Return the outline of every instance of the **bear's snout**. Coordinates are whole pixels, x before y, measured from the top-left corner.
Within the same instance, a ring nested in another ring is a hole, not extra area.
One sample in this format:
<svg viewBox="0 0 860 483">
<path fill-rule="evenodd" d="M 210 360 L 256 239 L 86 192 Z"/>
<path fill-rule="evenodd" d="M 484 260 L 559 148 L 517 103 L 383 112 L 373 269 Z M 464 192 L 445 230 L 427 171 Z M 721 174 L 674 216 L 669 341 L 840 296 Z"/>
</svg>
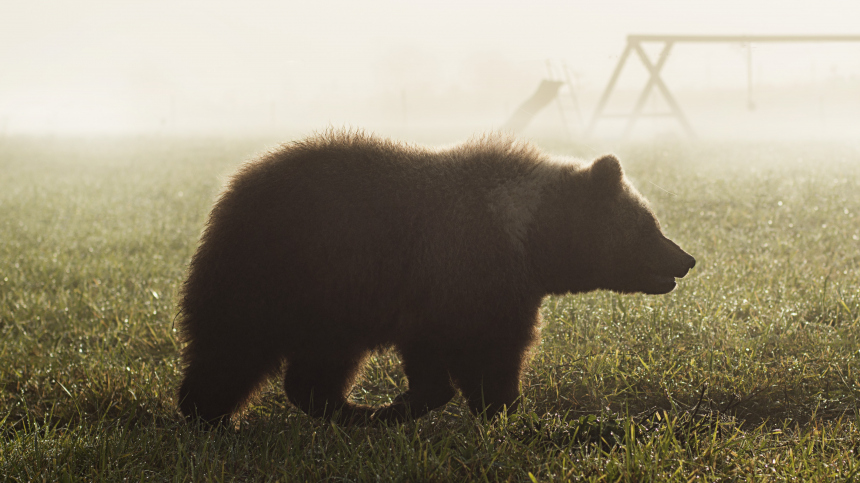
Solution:
<svg viewBox="0 0 860 483">
<path fill-rule="evenodd" d="M 688 261 L 688 271 L 695 267 L 696 263 L 696 261 L 694 257 L 688 254 L 687 255 L 689 260 Z"/>
<path fill-rule="evenodd" d="M 664 294 L 673 290 L 676 286 L 676 279 L 685 277 L 696 264 L 696 259 L 682 249 L 670 239 L 663 237 L 655 259 L 645 268 L 645 272 L 639 280 L 641 284 L 634 290 L 649 294 Z"/>
<path fill-rule="evenodd" d="M 695 266 L 696 262 L 695 258 L 685 251 L 673 241 L 669 238 L 663 237 L 662 243 L 663 245 L 664 261 L 663 270 L 657 269 L 658 272 L 677 278 L 682 278 L 687 275 L 690 270 Z"/>
<path fill-rule="evenodd" d="M 677 260 L 676 265 L 676 270 L 671 275 L 676 278 L 684 278 L 689 272 L 695 266 L 696 262 L 695 258 L 673 243 L 676 253 Z"/>
</svg>

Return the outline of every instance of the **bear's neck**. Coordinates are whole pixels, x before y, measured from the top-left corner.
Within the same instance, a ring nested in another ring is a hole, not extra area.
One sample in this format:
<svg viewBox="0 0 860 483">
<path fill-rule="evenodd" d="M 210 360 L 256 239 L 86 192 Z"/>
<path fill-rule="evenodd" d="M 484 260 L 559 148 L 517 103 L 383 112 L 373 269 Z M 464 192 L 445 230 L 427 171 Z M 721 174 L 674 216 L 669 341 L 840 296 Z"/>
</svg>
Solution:
<svg viewBox="0 0 860 483">
<path fill-rule="evenodd" d="M 526 238 L 526 250 L 535 278 L 547 294 L 558 294 L 586 292 L 597 288 L 594 278 L 596 273 L 595 258 L 596 248 L 590 244 L 588 234 L 595 232 L 590 225 L 592 221 L 588 214 L 591 203 L 585 188 L 586 184 L 581 178 L 573 175 L 559 177 L 558 182 L 546 189 L 542 197 L 540 207 L 535 212 L 534 223 Z"/>
</svg>

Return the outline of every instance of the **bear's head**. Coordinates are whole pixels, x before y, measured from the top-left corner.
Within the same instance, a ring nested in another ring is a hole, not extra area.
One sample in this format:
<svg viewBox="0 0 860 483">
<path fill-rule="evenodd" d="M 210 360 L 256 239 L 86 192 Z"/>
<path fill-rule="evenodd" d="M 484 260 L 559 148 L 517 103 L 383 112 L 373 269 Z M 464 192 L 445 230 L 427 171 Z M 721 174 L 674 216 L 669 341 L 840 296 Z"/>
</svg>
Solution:
<svg viewBox="0 0 860 483">
<path fill-rule="evenodd" d="M 587 251 L 592 258 L 590 262 L 592 282 L 596 287 L 626 293 L 664 294 L 674 289 L 676 285 L 675 279 L 684 277 L 695 264 L 695 259 L 663 234 L 659 222 L 645 200 L 626 178 L 618 159 L 610 154 L 594 161 L 587 171 L 589 208 L 586 215 L 589 230 Z"/>
</svg>

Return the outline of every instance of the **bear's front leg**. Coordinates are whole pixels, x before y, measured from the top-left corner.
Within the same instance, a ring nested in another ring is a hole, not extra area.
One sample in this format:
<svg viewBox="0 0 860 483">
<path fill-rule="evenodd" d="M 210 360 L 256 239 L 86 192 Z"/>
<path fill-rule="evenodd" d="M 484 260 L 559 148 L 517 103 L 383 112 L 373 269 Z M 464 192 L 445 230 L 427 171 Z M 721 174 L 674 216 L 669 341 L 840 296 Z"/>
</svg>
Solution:
<svg viewBox="0 0 860 483">
<path fill-rule="evenodd" d="M 450 369 L 451 378 L 467 400 L 471 411 L 476 415 L 485 415 L 489 420 L 505 407 L 509 413 L 516 411 L 519 401 L 519 383 L 523 365 L 524 354 L 528 348 L 517 345 L 482 343 L 479 347 L 465 351 Z"/>
<path fill-rule="evenodd" d="M 242 339 L 240 335 L 232 335 L 228 337 L 197 337 L 191 340 L 183 350 L 184 373 L 178 396 L 180 410 L 184 416 L 190 420 L 198 419 L 213 426 L 224 425 L 229 422 L 231 415 L 238 411 L 266 378 L 277 371 L 281 360 L 278 353 L 252 339 Z M 225 357 L 231 353 L 234 357 Z"/>
<path fill-rule="evenodd" d="M 348 401 L 347 397 L 355 381 L 365 358 L 363 354 L 352 357 L 334 359 L 331 354 L 326 354 L 330 357 L 308 358 L 292 358 L 288 360 L 284 383 L 285 392 L 291 403 L 312 417 L 331 418 L 340 423 L 348 424 L 369 422 L 373 411 L 369 406 L 357 405 Z"/>
<path fill-rule="evenodd" d="M 438 351 L 426 342 L 403 347 L 399 350 L 404 371 L 408 379 L 409 389 L 396 397 L 392 403 L 377 410 L 373 416 L 374 421 L 400 422 L 410 418 L 418 418 L 432 410 L 443 406 L 449 402 L 455 394 L 446 365 Z"/>
</svg>

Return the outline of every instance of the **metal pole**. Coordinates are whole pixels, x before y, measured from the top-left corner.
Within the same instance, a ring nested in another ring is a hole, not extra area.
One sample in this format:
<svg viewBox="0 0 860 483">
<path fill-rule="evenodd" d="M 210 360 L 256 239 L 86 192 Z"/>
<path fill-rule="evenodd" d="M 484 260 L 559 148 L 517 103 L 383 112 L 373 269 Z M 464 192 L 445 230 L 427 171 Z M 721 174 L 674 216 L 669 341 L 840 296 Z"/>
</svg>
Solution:
<svg viewBox="0 0 860 483">
<path fill-rule="evenodd" d="M 668 41 L 665 45 L 661 53 L 656 65 L 652 64 L 640 44 L 636 45 L 635 50 L 645 66 L 649 70 L 650 74 L 649 80 L 640 95 L 628 121 L 627 125 L 622 135 L 622 139 L 626 139 L 631 132 L 633 127 L 639 118 L 649 95 L 659 80 L 659 73 L 668 58 L 670 52 L 674 42 Z"/>
<path fill-rule="evenodd" d="M 677 119 L 690 137 L 695 138 L 696 136 L 694 131 L 681 110 L 679 105 L 670 92 L 668 88 L 659 75 L 659 69 L 655 69 L 656 73 L 654 80 L 657 87 L 662 93 L 673 114 Z M 647 57 L 644 56 L 644 50 L 640 49 L 640 55 L 646 63 L 646 67 L 651 61 L 646 62 Z"/>
<path fill-rule="evenodd" d="M 586 132 L 586 135 L 591 135 L 595 128 L 598 120 L 602 114 L 604 109 L 613 90 L 616 82 L 624 66 L 627 59 L 633 48 L 634 42 L 637 46 L 639 42 L 628 38 L 628 43 L 620 58 L 610 79 L 596 107 L 590 123 Z"/>
<path fill-rule="evenodd" d="M 564 108 L 561 101 L 561 96 L 557 94 L 555 100 L 557 106 L 564 130 L 570 140 L 573 140 L 573 134 L 565 115 Z M 550 80 L 557 80 L 562 81 L 561 76 L 556 76 L 552 63 L 548 58 L 546 64 L 548 75 Z"/>
<path fill-rule="evenodd" d="M 752 44 L 750 41 L 747 45 L 747 62 L 748 74 L 747 78 L 748 96 L 748 103 L 747 108 L 751 111 L 755 109 L 755 105 L 753 101 L 753 97 L 752 93 L 753 85 L 752 46 Z"/>
</svg>

